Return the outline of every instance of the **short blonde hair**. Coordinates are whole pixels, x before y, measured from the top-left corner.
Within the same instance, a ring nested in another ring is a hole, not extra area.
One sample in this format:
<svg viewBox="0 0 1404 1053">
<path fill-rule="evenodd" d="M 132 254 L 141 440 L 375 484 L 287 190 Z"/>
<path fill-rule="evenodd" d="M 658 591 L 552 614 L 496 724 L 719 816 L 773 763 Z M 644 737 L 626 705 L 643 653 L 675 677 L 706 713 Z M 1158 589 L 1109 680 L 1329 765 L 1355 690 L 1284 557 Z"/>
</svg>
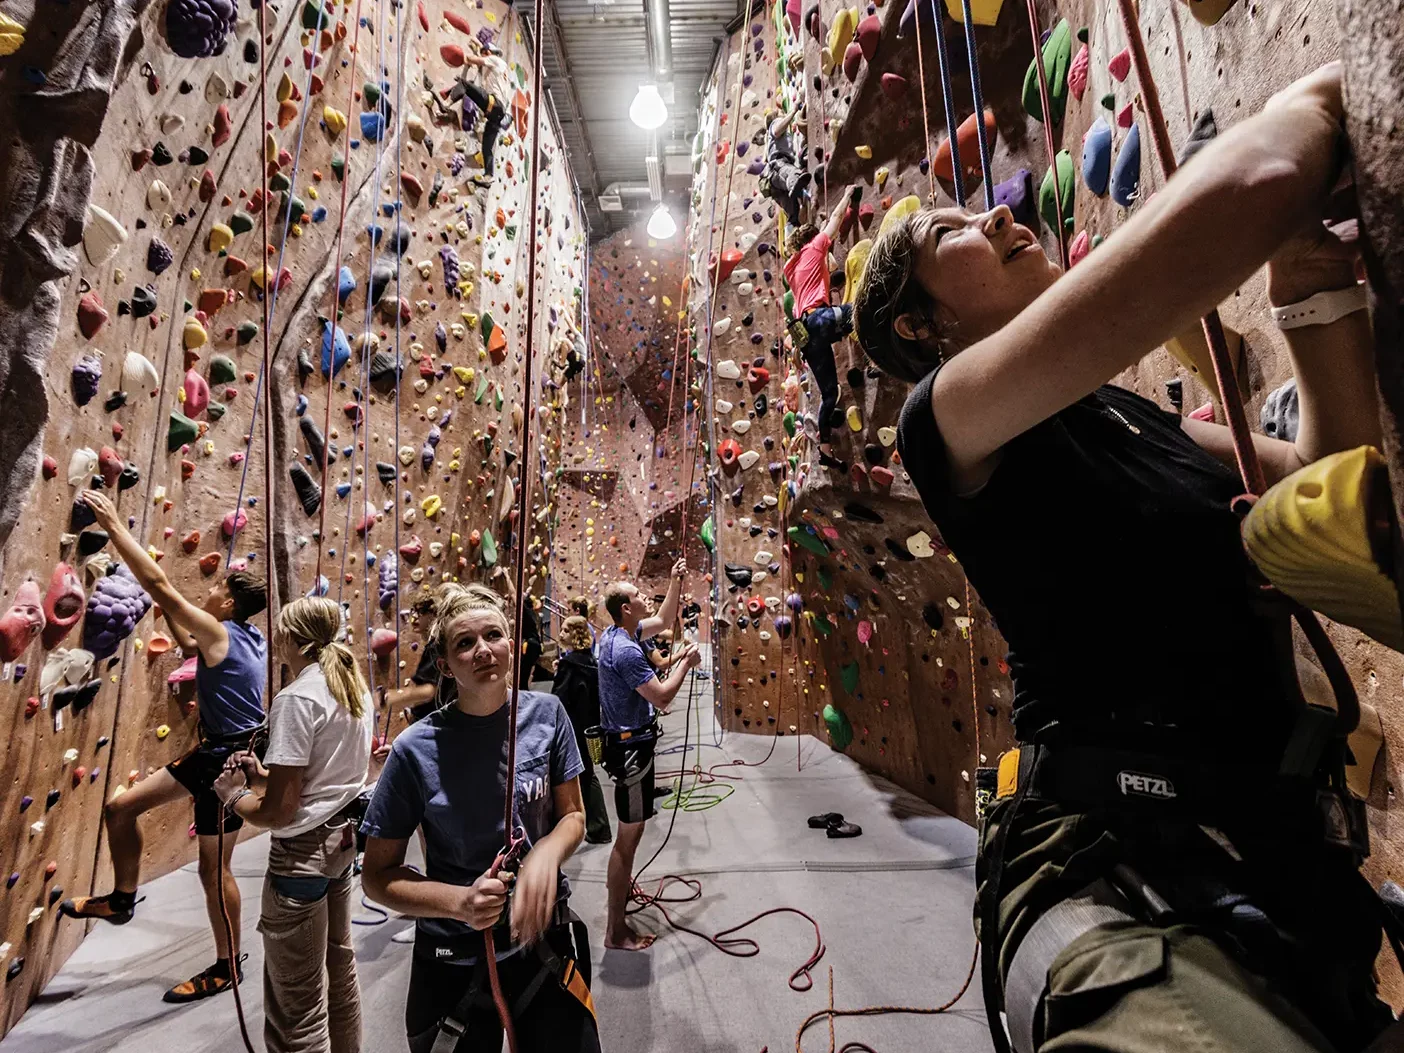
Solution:
<svg viewBox="0 0 1404 1053">
<path fill-rule="evenodd" d="M 322 671 L 332 697 L 358 720 L 364 713 L 368 687 L 354 654 L 346 644 L 337 640 L 342 624 L 341 608 L 335 601 L 322 597 L 303 597 L 290 602 L 279 610 L 274 629 L 275 637 L 279 642 L 290 641 L 300 654 L 315 660 Z"/>
<path fill-rule="evenodd" d="M 592 641 L 587 620 L 579 615 L 574 615 L 567 618 L 563 621 L 560 632 L 560 642 L 570 650 L 586 650 L 591 647 Z"/>
</svg>

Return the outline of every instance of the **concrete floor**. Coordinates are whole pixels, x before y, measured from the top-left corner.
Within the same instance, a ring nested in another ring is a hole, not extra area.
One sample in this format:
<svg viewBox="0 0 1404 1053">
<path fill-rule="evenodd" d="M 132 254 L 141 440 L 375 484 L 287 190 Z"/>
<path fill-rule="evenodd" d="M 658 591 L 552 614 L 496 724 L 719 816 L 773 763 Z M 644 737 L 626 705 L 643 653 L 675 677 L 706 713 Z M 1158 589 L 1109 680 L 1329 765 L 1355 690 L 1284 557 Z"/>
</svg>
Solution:
<svg viewBox="0 0 1404 1053">
<path fill-rule="evenodd" d="M 794 1050 L 796 1028 L 809 1013 L 827 1006 L 829 967 L 833 968 L 836 1006 L 942 1004 L 960 987 L 971 961 L 974 830 L 879 779 L 812 738 L 784 737 L 763 767 L 722 769 L 743 778 L 716 782 L 735 787 L 730 797 L 709 810 L 679 813 L 670 841 L 643 881 L 669 873 L 692 873 L 703 880 L 703 898 L 675 909 L 679 922 L 712 933 L 774 906 L 798 906 L 819 920 L 827 949 L 808 993 L 793 993 L 786 980 L 814 949 L 813 927 L 795 914 L 774 915 L 743 931 L 761 944 L 754 958 L 729 958 L 698 938 L 670 930 L 654 910 L 640 915 L 640 924 L 662 934 L 654 948 L 641 954 L 602 949 L 607 846 L 583 846 L 567 868 L 574 887 L 573 905 L 591 929 L 595 970 L 594 995 L 607 1053 L 750 1053 Z M 209 964 L 213 951 L 193 865 L 142 887 L 148 901 L 127 927 L 97 927 L 0 1046 L 0 1053 L 225 1053 L 240 1047 L 233 999 L 227 995 L 184 1007 L 163 1004 L 163 990 Z M 394 918 L 356 931 L 367 1053 L 404 1049 L 402 1017 L 411 947 L 390 941 L 409 921 Z M 941 1017 L 891 1016 L 837 1021 L 837 1045 L 859 1038 L 883 1053 L 939 1048 L 950 1053 L 990 1050 L 977 978 L 957 1008 Z M 233 860 L 246 905 L 243 927 L 250 958 L 242 991 L 255 1047 L 261 1049 L 261 945 L 254 928 L 269 839 L 264 835 L 239 845 Z M 703 767 L 733 759 L 761 760 L 771 745 L 767 737 L 730 735 L 716 748 L 709 702 L 691 722 Z M 806 826 L 807 815 L 836 810 L 863 827 L 863 837 L 834 841 Z M 670 812 L 651 823 L 638 858 L 646 861 L 664 837 Z M 829 1049 L 826 1024 L 818 1023 L 804 1038 L 807 1053 Z M 683 712 L 665 718 L 666 748 L 682 743 Z M 678 769 L 681 752 L 660 757 L 660 770 Z"/>
</svg>

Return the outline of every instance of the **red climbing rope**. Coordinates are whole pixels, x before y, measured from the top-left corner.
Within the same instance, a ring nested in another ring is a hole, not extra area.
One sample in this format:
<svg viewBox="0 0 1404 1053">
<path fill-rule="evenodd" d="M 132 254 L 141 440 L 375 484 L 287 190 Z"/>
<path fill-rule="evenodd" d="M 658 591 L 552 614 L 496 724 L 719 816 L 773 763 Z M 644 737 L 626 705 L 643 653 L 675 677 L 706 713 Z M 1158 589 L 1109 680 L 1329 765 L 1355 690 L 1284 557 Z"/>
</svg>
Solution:
<svg viewBox="0 0 1404 1053">
<path fill-rule="evenodd" d="M 669 395 L 668 408 L 660 446 L 655 452 L 655 457 L 661 460 L 666 454 L 668 433 L 670 429 L 674 406 L 674 398 L 677 376 L 677 366 L 683 328 L 682 322 L 686 312 L 685 307 L 688 284 L 688 276 L 684 259 L 683 277 L 680 283 L 680 287 L 675 334 L 674 350 L 669 379 Z M 685 234 L 683 244 L 690 244 L 692 233 L 692 222 L 690 218 Z M 683 543 L 684 553 L 686 548 L 686 540 L 684 536 Z"/>
<path fill-rule="evenodd" d="M 1229 354 L 1221 320 L 1216 307 L 1203 317 L 1202 322 L 1240 474 L 1249 493 L 1260 496 L 1266 489 L 1266 481 L 1252 438 L 1236 373 Z M 1143 42 L 1137 13 L 1130 0 L 1116 0 L 1130 49 L 1132 64 L 1140 84 L 1142 100 L 1164 177 L 1168 180 L 1175 172 L 1178 165 Z"/>
<path fill-rule="evenodd" d="M 326 369 L 327 381 L 320 485 L 323 493 L 319 514 L 318 545 L 314 585 L 320 592 L 322 563 L 326 544 L 325 530 L 327 505 L 326 494 L 330 447 L 330 423 L 336 367 L 336 337 L 339 330 L 340 306 L 339 289 L 350 174 L 349 167 L 341 181 L 339 215 L 334 261 L 330 282 L 332 302 Z M 343 157 L 350 158 L 351 121 L 357 88 L 355 77 L 348 77 L 347 100 L 343 133 Z M 355 27 L 350 48 L 351 56 L 358 55 L 362 0 L 356 0 Z M 264 273 L 265 289 L 269 286 L 270 278 L 265 267 Z M 275 289 L 279 276 L 272 276 L 272 284 Z M 382 136 L 388 134 L 388 128 L 381 127 Z M 396 294 L 397 300 L 401 292 L 397 285 Z M 287 208 L 291 209 L 291 191 Z M 398 209 L 395 218 L 399 221 Z"/>
<path fill-rule="evenodd" d="M 1059 248 L 1060 263 L 1065 271 L 1069 268 L 1069 260 L 1060 183 L 1057 167 L 1057 152 L 1053 137 L 1052 114 L 1045 65 L 1043 59 L 1041 36 L 1036 7 L 1036 0 L 1026 0 L 1041 102 L 1046 151 L 1048 155 L 1057 221 L 1055 225 Z"/>
<path fill-rule="evenodd" d="M 933 165 L 929 161 L 931 146 L 926 83 L 924 71 L 924 59 L 921 38 L 921 22 L 920 15 L 922 7 L 926 5 L 927 0 L 917 0 L 915 6 L 916 28 L 915 33 L 924 135 L 922 157 L 928 159 L 927 171 L 930 188 L 930 197 L 933 204 L 936 196 L 936 179 Z M 937 18 L 941 17 L 938 11 Z"/>
</svg>

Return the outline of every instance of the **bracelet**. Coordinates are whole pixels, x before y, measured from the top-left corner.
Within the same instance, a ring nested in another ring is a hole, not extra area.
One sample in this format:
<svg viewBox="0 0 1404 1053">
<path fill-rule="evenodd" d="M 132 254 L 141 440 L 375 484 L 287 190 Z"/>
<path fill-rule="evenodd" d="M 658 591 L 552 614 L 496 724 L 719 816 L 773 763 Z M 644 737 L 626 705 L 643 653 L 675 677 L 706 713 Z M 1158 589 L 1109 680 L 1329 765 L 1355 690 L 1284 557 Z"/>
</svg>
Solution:
<svg viewBox="0 0 1404 1053">
<path fill-rule="evenodd" d="M 1367 295 L 1363 283 L 1343 289 L 1320 292 L 1304 300 L 1281 307 L 1272 307 L 1269 313 L 1276 325 L 1283 330 L 1330 324 L 1352 313 L 1365 309 L 1367 305 Z"/>
<path fill-rule="evenodd" d="M 224 806 L 225 811 L 230 814 L 237 814 L 235 810 L 238 802 L 253 792 L 247 787 L 242 787 Z"/>
</svg>

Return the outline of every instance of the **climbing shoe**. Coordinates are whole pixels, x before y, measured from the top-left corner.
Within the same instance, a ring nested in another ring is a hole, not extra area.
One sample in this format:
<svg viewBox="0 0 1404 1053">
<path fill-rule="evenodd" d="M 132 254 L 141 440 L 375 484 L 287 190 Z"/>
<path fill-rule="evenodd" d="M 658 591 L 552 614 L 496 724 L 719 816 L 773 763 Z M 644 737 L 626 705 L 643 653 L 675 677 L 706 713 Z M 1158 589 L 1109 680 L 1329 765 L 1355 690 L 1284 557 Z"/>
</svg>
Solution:
<svg viewBox="0 0 1404 1053">
<path fill-rule="evenodd" d="M 123 893 L 115 891 L 105 896 L 91 896 L 66 899 L 60 904 L 60 912 L 67 916 L 80 919 L 93 919 L 104 920 L 116 925 L 123 925 L 132 920 L 137 899 L 134 893 Z"/>
<path fill-rule="evenodd" d="M 842 816 L 836 816 L 834 821 L 829 822 L 826 827 L 826 834 L 830 839 L 845 838 L 851 838 L 861 836 L 862 828 L 855 824 L 845 821 Z"/>
<path fill-rule="evenodd" d="M 472 176 L 470 180 L 475 186 L 482 189 L 486 189 L 492 186 L 494 178 L 480 175 Z"/>
<path fill-rule="evenodd" d="M 843 822 L 843 816 L 839 813 L 825 813 L 818 815 L 812 816 L 808 818 L 808 826 L 812 829 L 824 829 L 828 827 L 831 822 Z"/>
<path fill-rule="evenodd" d="M 221 993 L 232 988 L 233 984 L 230 974 L 230 964 L 228 959 L 219 959 L 216 963 L 186 981 L 176 985 L 164 994 L 163 1002 L 179 1004 L 197 1001 Z M 247 955 L 240 955 L 238 967 L 238 982 L 244 982 L 242 964 Z"/>
<path fill-rule="evenodd" d="M 846 473 L 848 469 L 847 463 L 831 455 L 824 453 L 821 451 L 819 455 L 819 461 L 822 466 L 830 470 L 842 473 Z"/>
</svg>

